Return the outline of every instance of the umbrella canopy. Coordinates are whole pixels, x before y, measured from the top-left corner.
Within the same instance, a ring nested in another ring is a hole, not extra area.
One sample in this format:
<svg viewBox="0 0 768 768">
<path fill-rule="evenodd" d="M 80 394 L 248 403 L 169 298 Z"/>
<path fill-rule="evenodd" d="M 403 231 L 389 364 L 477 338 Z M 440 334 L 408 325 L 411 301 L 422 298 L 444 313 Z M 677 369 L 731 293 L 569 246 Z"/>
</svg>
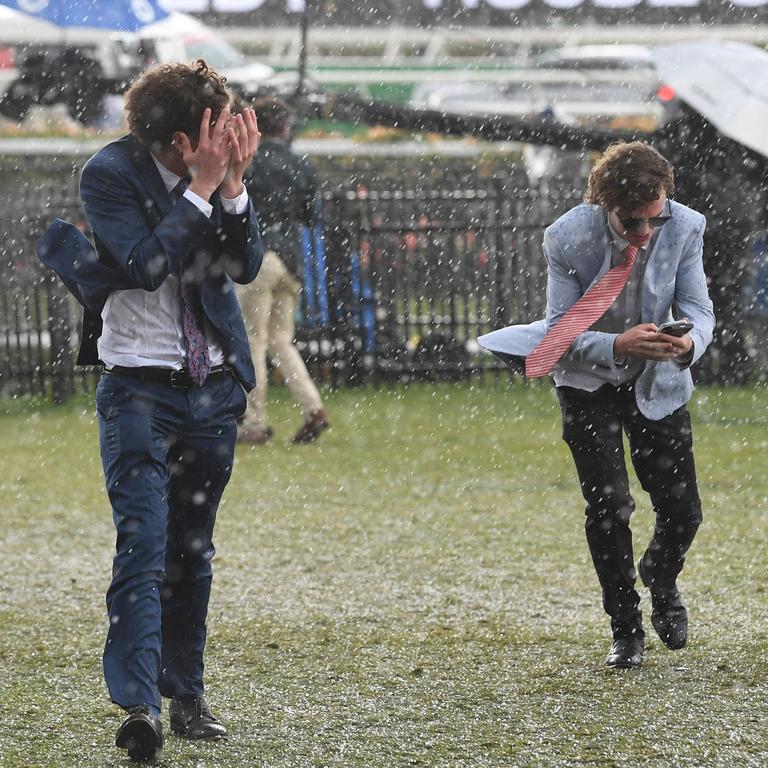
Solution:
<svg viewBox="0 0 768 768">
<path fill-rule="evenodd" d="M 733 42 L 708 43 L 703 42 L 659 47 L 652 51 L 662 80 L 674 89 L 678 97 L 706 119 L 725 136 L 768 158 L 768 53 L 750 45 Z"/>
<path fill-rule="evenodd" d="M 168 12 L 155 0 L 0 0 L 0 4 L 60 27 L 82 27 L 132 32 L 168 16 Z"/>
</svg>

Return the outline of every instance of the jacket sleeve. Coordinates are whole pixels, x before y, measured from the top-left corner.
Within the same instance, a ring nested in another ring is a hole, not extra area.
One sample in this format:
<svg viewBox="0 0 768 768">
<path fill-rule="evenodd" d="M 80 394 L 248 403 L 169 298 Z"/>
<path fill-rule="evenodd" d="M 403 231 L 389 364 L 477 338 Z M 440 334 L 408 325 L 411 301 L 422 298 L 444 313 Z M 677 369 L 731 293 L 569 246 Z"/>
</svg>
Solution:
<svg viewBox="0 0 768 768">
<path fill-rule="evenodd" d="M 115 266 L 124 272 L 134 287 L 154 292 L 170 274 L 178 271 L 186 262 L 194 246 L 215 232 L 216 224 L 210 220 L 189 200 L 181 198 L 167 215 L 154 224 L 140 190 L 129 176 L 116 167 L 104 162 L 89 162 L 83 170 L 80 183 L 80 194 L 84 210 L 99 251 L 106 250 L 115 262 Z"/>
<path fill-rule="evenodd" d="M 674 302 L 678 319 L 686 317 L 695 325 L 690 334 L 693 344 L 693 355 L 688 364 L 694 364 L 704 353 L 712 340 L 715 323 L 713 304 L 709 296 L 706 277 L 703 265 L 703 238 L 706 222 L 703 216 L 700 224 L 685 247 L 677 269 L 675 284 Z"/>
<path fill-rule="evenodd" d="M 229 214 L 221 212 L 221 252 L 219 259 L 225 272 L 237 283 L 245 284 L 254 280 L 258 273 L 263 259 L 263 250 L 257 217 L 252 204 L 249 198 L 248 206 L 245 212 L 241 214 Z"/>
</svg>

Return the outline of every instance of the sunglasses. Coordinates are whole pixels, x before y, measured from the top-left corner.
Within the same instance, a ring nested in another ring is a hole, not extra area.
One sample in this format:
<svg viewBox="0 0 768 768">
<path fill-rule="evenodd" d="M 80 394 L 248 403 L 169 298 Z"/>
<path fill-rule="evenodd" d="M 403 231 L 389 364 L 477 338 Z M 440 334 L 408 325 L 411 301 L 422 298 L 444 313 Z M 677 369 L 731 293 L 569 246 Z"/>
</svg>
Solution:
<svg viewBox="0 0 768 768">
<path fill-rule="evenodd" d="M 639 231 L 643 224 L 647 223 L 650 228 L 654 229 L 662 226 L 672 218 L 671 211 L 668 214 L 649 218 L 634 218 L 630 217 L 626 218 L 618 217 L 620 222 L 626 231 Z M 665 208 L 669 209 L 667 201 Z"/>
</svg>

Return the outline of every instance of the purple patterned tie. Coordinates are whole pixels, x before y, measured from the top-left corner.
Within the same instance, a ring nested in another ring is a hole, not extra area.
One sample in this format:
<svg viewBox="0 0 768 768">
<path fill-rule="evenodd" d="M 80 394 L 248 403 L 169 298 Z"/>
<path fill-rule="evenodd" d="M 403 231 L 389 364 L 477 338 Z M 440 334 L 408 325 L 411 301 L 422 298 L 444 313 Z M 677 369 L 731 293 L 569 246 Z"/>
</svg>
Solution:
<svg viewBox="0 0 768 768">
<path fill-rule="evenodd" d="M 180 266 L 178 276 L 180 287 L 180 297 L 183 335 L 187 351 L 187 369 L 192 379 L 198 386 L 202 387 L 211 369 L 211 362 L 206 338 L 202 328 L 202 306 L 199 287 L 190 281 L 184 279 L 183 267 Z M 182 179 L 172 191 L 172 199 L 176 202 L 183 194 L 188 184 L 187 180 Z"/>
</svg>

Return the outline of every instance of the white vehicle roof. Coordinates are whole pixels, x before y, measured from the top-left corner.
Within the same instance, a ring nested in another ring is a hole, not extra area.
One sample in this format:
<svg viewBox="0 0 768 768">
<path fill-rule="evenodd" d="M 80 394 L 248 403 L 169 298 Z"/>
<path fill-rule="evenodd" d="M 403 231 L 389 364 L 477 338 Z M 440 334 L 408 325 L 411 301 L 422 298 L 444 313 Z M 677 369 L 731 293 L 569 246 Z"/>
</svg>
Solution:
<svg viewBox="0 0 768 768">
<path fill-rule="evenodd" d="M 580 64 L 586 67 L 602 65 L 619 66 L 629 68 L 640 66 L 653 67 L 653 57 L 649 48 L 643 45 L 627 44 L 594 44 L 596 45 L 568 46 L 548 50 L 536 57 L 537 62 L 541 65 L 551 62 L 555 64 L 561 63 L 576 67 Z"/>
<path fill-rule="evenodd" d="M 8 7 L 0 5 L 0 42 L 8 44 L 41 43 L 72 44 L 97 43 L 105 37 L 119 38 L 168 37 L 211 31 L 209 27 L 193 17 L 183 13 L 173 12 L 163 20 L 147 25 L 137 32 L 112 32 L 94 28 L 76 27 L 63 28 L 22 13 Z"/>
</svg>

